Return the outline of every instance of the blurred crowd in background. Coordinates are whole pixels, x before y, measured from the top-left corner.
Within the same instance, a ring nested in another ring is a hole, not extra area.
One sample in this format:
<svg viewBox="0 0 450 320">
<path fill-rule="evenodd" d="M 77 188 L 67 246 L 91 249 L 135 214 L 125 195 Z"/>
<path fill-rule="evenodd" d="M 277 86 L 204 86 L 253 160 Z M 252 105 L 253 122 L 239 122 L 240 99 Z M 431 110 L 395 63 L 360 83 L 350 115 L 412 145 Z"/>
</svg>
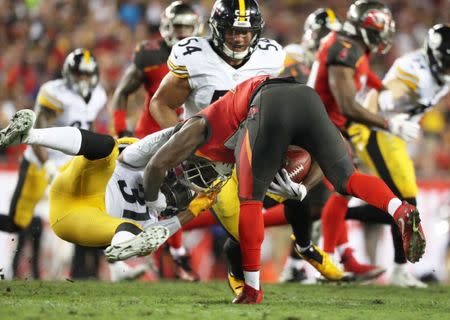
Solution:
<svg viewBox="0 0 450 320">
<path fill-rule="evenodd" d="M 131 60 L 135 45 L 142 40 L 159 37 L 158 29 L 161 11 L 171 2 L 167 0 L 0 0 L 0 95 L 0 128 L 3 128 L 17 109 L 33 106 L 36 95 L 41 84 L 48 80 L 60 77 L 60 70 L 66 54 L 76 47 L 84 47 L 93 51 L 99 61 L 101 82 L 111 96 L 122 73 Z M 393 12 L 397 23 L 397 32 L 394 45 L 388 55 L 375 58 L 374 70 L 382 77 L 396 57 L 422 46 L 427 29 L 436 23 L 450 21 L 450 0 L 386 0 Z M 331 7 L 343 20 L 351 0 L 262 0 L 260 4 L 266 23 L 263 35 L 275 39 L 283 45 L 301 41 L 302 29 L 306 16 L 318 7 Z M 423 139 L 412 149 L 419 177 L 425 178 L 436 177 L 450 177 L 450 96 L 448 102 L 442 110 L 434 110 L 425 117 L 423 123 L 425 134 Z M 206 36 L 208 33 L 207 20 L 213 1 L 209 0 L 189 0 L 204 18 Z M 0 163 L 16 163 L 21 153 L 20 147 L 1 151 Z M 110 110 L 107 108 L 97 122 L 97 131 L 110 133 L 111 123 Z M 143 105 L 144 94 L 134 95 L 128 105 L 138 109 Z"/>
</svg>

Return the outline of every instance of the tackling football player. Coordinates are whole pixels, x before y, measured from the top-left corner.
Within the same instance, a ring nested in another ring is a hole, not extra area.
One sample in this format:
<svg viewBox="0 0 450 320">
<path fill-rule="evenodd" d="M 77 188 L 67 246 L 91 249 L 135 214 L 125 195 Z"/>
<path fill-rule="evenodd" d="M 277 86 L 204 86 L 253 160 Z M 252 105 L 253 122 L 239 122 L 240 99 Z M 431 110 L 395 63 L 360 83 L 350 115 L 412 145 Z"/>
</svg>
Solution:
<svg viewBox="0 0 450 320">
<path fill-rule="evenodd" d="M 267 76 L 258 76 L 245 81 L 193 117 L 187 120 L 158 151 L 151 159 L 144 172 L 144 187 L 145 199 L 149 207 L 157 210 L 165 200 L 159 195 L 159 189 L 168 169 L 172 168 L 194 154 L 212 161 L 219 161 L 232 164 L 236 162 L 236 170 L 239 187 L 240 212 L 239 217 L 239 234 L 245 283 L 242 293 L 232 301 L 236 303 L 260 303 L 264 297 L 259 282 L 260 258 L 260 248 L 264 235 L 263 230 L 262 201 L 269 186 L 280 168 L 289 145 L 297 145 L 307 150 L 320 166 L 324 174 L 338 192 L 358 197 L 391 215 L 397 220 L 405 241 L 405 250 L 410 261 L 418 261 L 423 254 L 425 247 L 425 240 L 420 224 L 419 213 L 415 207 L 397 198 L 381 179 L 356 172 L 339 131 L 331 122 L 319 97 L 311 88 L 302 85 L 291 78 L 279 78 L 271 79 Z"/>
</svg>

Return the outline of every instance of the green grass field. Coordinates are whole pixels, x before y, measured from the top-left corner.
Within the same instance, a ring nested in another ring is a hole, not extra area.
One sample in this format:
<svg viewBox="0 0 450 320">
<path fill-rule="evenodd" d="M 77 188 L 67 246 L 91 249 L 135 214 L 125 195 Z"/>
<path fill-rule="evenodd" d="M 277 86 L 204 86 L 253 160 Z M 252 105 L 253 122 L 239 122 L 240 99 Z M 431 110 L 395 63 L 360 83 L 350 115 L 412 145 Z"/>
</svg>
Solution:
<svg viewBox="0 0 450 320">
<path fill-rule="evenodd" d="M 232 296 L 225 282 L 217 282 L 190 284 L 178 282 L 132 282 L 116 284 L 78 281 L 74 282 L 0 281 L 0 319 L 133 319 L 217 319 L 221 320 L 232 319 L 284 319 L 288 320 L 327 319 L 450 319 L 450 286 L 433 286 L 427 289 L 405 289 L 381 286 L 327 285 L 318 285 L 302 286 L 297 284 L 281 285 L 264 285 L 265 299 L 262 305 L 234 305 L 230 303 Z"/>
</svg>

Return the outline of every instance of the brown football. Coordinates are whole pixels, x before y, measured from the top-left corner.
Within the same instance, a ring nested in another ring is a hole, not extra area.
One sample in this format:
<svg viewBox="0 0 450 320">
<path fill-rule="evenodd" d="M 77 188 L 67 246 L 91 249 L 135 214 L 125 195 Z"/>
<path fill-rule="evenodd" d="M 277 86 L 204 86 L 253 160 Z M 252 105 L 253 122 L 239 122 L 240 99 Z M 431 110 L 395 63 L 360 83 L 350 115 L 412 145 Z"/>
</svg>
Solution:
<svg viewBox="0 0 450 320">
<path fill-rule="evenodd" d="M 292 181 L 298 183 L 302 182 L 309 172 L 311 165 L 312 160 L 310 154 L 304 149 L 298 146 L 290 145 L 287 152 L 285 162 L 284 168 L 287 172 Z"/>
</svg>

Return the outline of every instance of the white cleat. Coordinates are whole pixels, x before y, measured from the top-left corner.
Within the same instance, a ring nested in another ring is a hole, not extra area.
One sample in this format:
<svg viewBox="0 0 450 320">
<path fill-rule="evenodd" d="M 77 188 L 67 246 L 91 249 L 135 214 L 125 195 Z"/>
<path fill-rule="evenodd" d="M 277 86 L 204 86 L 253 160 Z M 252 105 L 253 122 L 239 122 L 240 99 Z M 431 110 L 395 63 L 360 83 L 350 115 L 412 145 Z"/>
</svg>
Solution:
<svg viewBox="0 0 450 320">
<path fill-rule="evenodd" d="M 159 246 L 163 244 L 169 238 L 169 229 L 163 226 L 151 226 L 134 237 L 132 239 L 107 247 L 105 251 L 105 256 L 109 262 L 121 261 L 136 256 L 145 256 L 151 254 L 157 250 Z"/>
<path fill-rule="evenodd" d="M 12 119 L 10 124 L 4 129 L 0 131 L 0 147 L 6 147 L 11 145 L 15 145 L 23 143 L 24 138 L 26 137 L 29 131 L 34 125 L 36 117 L 35 113 L 30 109 L 24 109 L 15 113 Z"/>
<path fill-rule="evenodd" d="M 139 264 L 135 266 L 131 266 L 126 263 L 122 261 L 118 261 L 109 264 L 110 274 L 110 278 L 111 282 L 117 282 L 137 279 L 143 275 L 150 267 L 146 264 Z"/>
<path fill-rule="evenodd" d="M 427 284 L 419 280 L 412 274 L 406 269 L 406 265 L 396 265 L 394 268 L 391 278 L 391 284 L 397 286 L 401 287 L 416 288 L 427 288 L 428 286 Z"/>
</svg>

